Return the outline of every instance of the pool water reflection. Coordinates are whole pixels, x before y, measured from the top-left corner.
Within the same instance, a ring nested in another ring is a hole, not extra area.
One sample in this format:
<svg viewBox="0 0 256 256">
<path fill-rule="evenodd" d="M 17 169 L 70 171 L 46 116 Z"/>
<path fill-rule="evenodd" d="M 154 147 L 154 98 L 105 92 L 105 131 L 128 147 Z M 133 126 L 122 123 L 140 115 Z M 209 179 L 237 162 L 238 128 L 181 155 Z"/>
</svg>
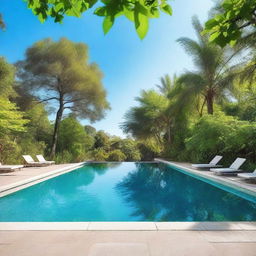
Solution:
<svg viewBox="0 0 256 256">
<path fill-rule="evenodd" d="M 4 197 L 0 199 L 0 221 L 256 221 L 256 203 L 247 200 L 189 176 L 173 169 L 165 164 L 155 163 L 91 163 L 73 171 L 35 185 Z"/>
</svg>

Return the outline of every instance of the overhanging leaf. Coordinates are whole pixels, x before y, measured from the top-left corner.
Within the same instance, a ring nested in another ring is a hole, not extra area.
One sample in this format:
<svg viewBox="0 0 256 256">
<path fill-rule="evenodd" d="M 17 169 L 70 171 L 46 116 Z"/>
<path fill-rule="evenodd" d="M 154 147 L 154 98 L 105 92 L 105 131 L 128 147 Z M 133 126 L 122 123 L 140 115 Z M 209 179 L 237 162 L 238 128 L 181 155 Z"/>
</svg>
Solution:
<svg viewBox="0 0 256 256">
<path fill-rule="evenodd" d="M 103 28 L 104 34 L 107 34 L 113 25 L 114 23 L 114 17 L 112 16 L 106 16 L 104 19 L 103 24 Z"/>
</svg>

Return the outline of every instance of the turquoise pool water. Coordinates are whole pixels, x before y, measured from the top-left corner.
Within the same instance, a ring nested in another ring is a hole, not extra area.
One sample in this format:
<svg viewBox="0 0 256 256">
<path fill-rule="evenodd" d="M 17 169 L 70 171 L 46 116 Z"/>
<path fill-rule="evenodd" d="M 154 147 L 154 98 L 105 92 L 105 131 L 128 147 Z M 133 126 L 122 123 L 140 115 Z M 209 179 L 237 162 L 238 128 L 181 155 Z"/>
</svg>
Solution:
<svg viewBox="0 0 256 256">
<path fill-rule="evenodd" d="M 256 221 L 256 202 L 250 201 L 182 173 L 166 165 L 158 163 L 107 163 L 102 164 L 92 163 L 73 171 L 35 185 L 4 197 L 0 198 L 0 221 Z"/>
</svg>

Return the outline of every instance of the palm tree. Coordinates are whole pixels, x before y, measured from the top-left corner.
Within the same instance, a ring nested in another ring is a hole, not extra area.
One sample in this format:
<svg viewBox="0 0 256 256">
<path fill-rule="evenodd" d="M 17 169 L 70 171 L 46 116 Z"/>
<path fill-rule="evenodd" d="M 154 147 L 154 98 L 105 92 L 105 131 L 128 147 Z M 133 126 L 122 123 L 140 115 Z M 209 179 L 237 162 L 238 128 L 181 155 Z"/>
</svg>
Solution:
<svg viewBox="0 0 256 256">
<path fill-rule="evenodd" d="M 133 107 L 125 114 L 125 122 L 121 123 L 121 127 L 125 133 L 131 133 L 135 137 L 139 139 L 146 139 L 153 138 L 160 144 L 162 144 L 163 135 L 166 131 L 168 124 L 168 119 L 165 115 L 165 113 L 169 103 L 168 99 L 164 96 L 153 90 L 146 91 L 142 91 L 140 97 L 137 97 L 136 100 L 139 104 L 139 106 Z"/>
<path fill-rule="evenodd" d="M 177 85 L 177 77 L 175 74 L 172 79 L 168 74 L 167 74 L 160 78 L 160 85 L 156 85 L 160 93 L 164 96 L 168 98 L 173 91 L 174 89 Z"/>
<path fill-rule="evenodd" d="M 169 144 L 172 142 L 172 138 L 174 134 L 174 130 L 178 123 L 183 122 L 185 118 L 185 113 L 189 113 L 188 108 L 192 106 L 190 105 L 192 92 L 187 95 L 188 90 L 184 91 L 183 87 L 178 82 L 178 78 L 174 75 L 173 79 L 166 75 L 160 79 L 160 85 L 156 85 L 159 91 L 154 90 L 142 91 L 141 96 L 136 98 L 136 99 L 140 106 L 132 107 L 125 115 L 125 122 L 121 123 L 121 127 L 125 133 L 130 133 L 135 137 L 139 139 L 145 139 L 154 138 L 159 144 L 163 144 L 165 142 Z M 182 99 L 186 98 L 186 100 Z"/>
<path fill-rule="evenodd" d="M 232 85 L 232 81 L 236 75 L 228 65 L 232 57 L 228 56 L 228 52 L 226 48 L 221 48 L 218 46 L 209 42 L 207 34 L 202 35 L 203 28 L 199 21 L 197 17 L 193 17 L 192 23 L 197 35 L 197 41 L 189 38 L 184 37 L 177 40 L 188 54 L 193 58 L 193 62 L 196 68 L 196 71 L 189 71 L 184 74 L 179 78 L 179 82 L 183 84 L 187 90 L 193 91 L 194 95 L 200 96 L 202 99 L 202 110 L 206 103 L 208 114 L 213 114 L 214 110 L 214 101 L 219 98 L 226 94 L 224 90 L 231 89 Z"/>
</svg>

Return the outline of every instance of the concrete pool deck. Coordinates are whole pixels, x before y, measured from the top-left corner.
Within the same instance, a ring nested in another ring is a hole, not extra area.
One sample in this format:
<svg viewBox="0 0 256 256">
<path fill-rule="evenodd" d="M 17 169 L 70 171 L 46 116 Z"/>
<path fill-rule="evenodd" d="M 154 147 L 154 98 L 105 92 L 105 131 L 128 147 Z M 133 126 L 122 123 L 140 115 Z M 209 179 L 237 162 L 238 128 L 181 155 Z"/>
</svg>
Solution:
<svg viewBox="0 0 256 256">
<path fill-rule="evenodd" d="M 256 231 L 164 231 L 160 232 L 156 231 L 0 231 L 0 256 L 63 256 L 127 256 L 191 256 L 246 256 L 255 256 L 256 248 Z"/>
<path fill-rule="evenodd" d="M 43 181 L 71 171 L 83 165 L 84 162 L 81 163 L 65 164 L 45 166 L 46 167 L 29 167 L 23 168 L 18 171 L 6 173 L 0 173 L 0 198 L 4 196 L 17 191 L 33 185 Z"/>
<path fill-rule="evenodd" d="M 0 173 L 0 188 L 3 186 L 9 185 L 15 182 L 23 181 L 26 179 L 34 177 L 40 175 L 45 174 L 48 172 L 56 171 L 57 170 L 66 167 L 72 166 L 72 164 L 61 164 L 59 165 L 53 165 L 42 167 L 25 167 L 20 169 L 22 170 L 13 171 L 15 172 L 10 172 Z"/>
</svg>

